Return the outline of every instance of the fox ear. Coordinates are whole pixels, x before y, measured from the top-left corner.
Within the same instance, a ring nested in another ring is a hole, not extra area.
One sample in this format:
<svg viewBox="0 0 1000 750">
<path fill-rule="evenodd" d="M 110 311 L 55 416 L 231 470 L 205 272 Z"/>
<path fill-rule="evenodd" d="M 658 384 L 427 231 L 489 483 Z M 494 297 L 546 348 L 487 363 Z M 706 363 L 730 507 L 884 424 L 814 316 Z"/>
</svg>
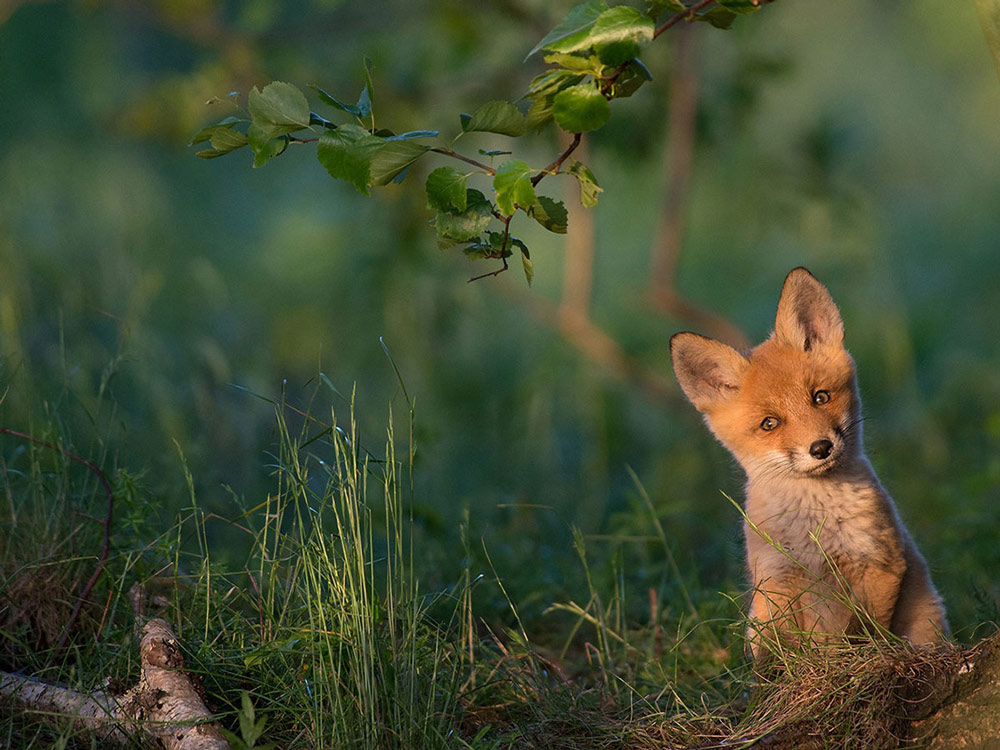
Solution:
<svg viewBox="0 0 1000 750">
<path fill-rule="evenodd" d="M 741 354 L 729 346 L 694 333 L 683 332 L 674 335 L 669 342 L 674 370 L 679 383 L 686 396 L 698 410 L 703 412 L 714 404 L 735 394 L 738 390 L 749 361 Z"/>
<path fill-rule="evenodd" d="M 791 271 L 786 278 L 778 305 L 774 334 L 776 339 L 784 344 L 803 351 L 808 351 L 816 345 L 827 344 L 843 347 L 843 324 L 839 311 L 827 289 L 805 268 L 799 267 Z"/>
</svg>

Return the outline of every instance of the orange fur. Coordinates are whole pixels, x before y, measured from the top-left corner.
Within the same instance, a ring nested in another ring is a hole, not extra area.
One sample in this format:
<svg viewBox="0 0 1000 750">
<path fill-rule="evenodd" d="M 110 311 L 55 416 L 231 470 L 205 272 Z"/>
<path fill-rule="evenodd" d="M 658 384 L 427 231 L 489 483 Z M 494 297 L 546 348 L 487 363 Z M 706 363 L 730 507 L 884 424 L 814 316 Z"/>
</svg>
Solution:
<svg viewBox="0 0 1000 750">
<path fill-rule="evenodd" d="M 785 279 L 772 336 L 746 354 L 694 333 L 678 333 L 670 340 L 674 369 L 684 393 L 701 413 L 712 432 L 739 462 L 747 474 L 745 539 L 748 566 L 753 586 L 748 637 L 755 658 L 768 640 L 858 632 L 870 621 L 916 644 L 931 643 L 949 634 L 944 608 L 928 574 L 926 563 L 900 520 L 892 500 L 881 485 L 863 451 L 860 409 L 854 363 L 844 346 L 841 316 L 827 290 L 805 268 L 796 268 Z"/>
</svg>

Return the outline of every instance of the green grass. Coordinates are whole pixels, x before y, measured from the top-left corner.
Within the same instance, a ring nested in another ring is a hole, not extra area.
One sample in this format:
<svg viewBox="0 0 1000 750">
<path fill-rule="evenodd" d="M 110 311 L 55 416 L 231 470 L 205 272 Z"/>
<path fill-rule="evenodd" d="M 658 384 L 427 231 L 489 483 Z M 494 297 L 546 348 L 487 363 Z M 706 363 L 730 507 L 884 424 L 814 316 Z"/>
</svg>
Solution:
<svg viewBox="0 0 1000 750">
<path fill-rule="evenodd" d="M 138 666 L 126 591 L 136 579 L 168 603 L 160 615 L 174 624 L 192 671 L 201 679 L 210 706 L 241 747 L 320 748 L 574 748 L 748 747 L 764 736 L 777 747 L 795 747 L 806 738 L 822 747 L 893 748 L 912 712 L 912 684 L 928 683 L 959 655 L 954 648 L 935 654 L 915 652 L 876 634 L 860 642 L 823 644 L 795 650 L 776 649 L 766 667 L 754 669 L 744 660 L 740 601 L 676 586 L 673 598 L 630 589 L 621 555 L 612 560 L 609 590 L 596 582 L 584 534 L 576 532 L 573 544 L 587 584 L 580 597 L 552 603 L 545 619 L 525 624 L 483 542 L 484 570 L 477 574 L 468 516 L 461 523 L 465 558 L 455 584 L 431 592 L 420 587 L 422 553 L 411 516 L 414 466 L 413 415 L 389 412 L 386 432 L 375 444 L 361 434 L 352 409 L 343 423 L 332 412 L 320 418 L 279 403 L 275 404 L 277 447 L 272 457 L 273 490 L 228 520 L 201 510 L 189 475 L 190 503 L 160 536 L 123 519 L 108 568 L 63 653 L 52 646 L 83 580 L 94 565 L 95 534 L 80 512 L 101 502 L 92 479 L 57 452 L 30 445 L 12 454 L 3 469 L 7 507 L 3 517 L 0 651 L 4 666 L 82 690 L 97 689 L 110 677 L 124 686 L 135 682 Z M 93 739 L 42 724 L 39 717 L 1 708 L 0 739 L 10 748 L 90 747 Z M 215 538 L 230 539 L 234 530 L 246 541 L 243 565 L 216 560 Z M 686 578 L 673 558 L 667 535 L 654 517 L 652 532 L 678 581 Z M 499 612 L 477 609 L 478 589 L 491 586 L 504 605 Z M 136 479 L 120 471 L 116 488 L 126 505 L 136 502 Z M 647 615 L 634 618 L 633 598 L 647 599 Z"/>
</svg>

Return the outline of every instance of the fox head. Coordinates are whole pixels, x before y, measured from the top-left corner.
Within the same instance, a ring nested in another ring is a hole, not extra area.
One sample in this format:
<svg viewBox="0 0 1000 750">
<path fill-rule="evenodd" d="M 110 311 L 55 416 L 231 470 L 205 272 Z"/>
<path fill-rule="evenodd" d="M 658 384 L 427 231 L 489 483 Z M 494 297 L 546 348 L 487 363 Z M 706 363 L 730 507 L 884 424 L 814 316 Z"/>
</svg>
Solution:
<svg viewBox="0 0 1000 750">
<path fill-rule="evenodd" d="M 827 289 L 804 268 L 796 268 L 787 275 L 779 301 L 774 330 L 768 339 L 745 354 L 714 340 L 687 331 L 673 336 L 670 343 L 674 370 L 683 392 L 704 417 L 711 431 L 741 464 L 749 476 L 818 476 L 846 467 L 861 454 L 860 401 L 857 390 L 854 364 L 843 343 L 844 332 L 841 316 Z"/>
</svg>

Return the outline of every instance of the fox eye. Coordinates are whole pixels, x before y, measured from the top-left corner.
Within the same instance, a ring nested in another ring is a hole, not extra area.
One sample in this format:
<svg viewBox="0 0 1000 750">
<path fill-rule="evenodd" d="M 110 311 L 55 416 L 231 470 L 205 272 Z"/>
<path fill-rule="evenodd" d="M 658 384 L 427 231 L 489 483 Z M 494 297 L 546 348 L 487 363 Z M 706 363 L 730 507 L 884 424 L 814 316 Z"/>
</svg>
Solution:
<svg viewBox="0 0 1000 750">
<path fill-rule="evenodd" d="M 817 390 L 813 395 L 813 403 L 819 405 L 823 405 L 829 402 L 831 397 L 829 392 L 825 390 Z"/>
<path fill-rule="evenodd" d="M 760 422 L 760 428 L 765 431 L 771 431 L 780 425 L 780 420 L 774 417 L 768 416 Z"/>
</svg>

